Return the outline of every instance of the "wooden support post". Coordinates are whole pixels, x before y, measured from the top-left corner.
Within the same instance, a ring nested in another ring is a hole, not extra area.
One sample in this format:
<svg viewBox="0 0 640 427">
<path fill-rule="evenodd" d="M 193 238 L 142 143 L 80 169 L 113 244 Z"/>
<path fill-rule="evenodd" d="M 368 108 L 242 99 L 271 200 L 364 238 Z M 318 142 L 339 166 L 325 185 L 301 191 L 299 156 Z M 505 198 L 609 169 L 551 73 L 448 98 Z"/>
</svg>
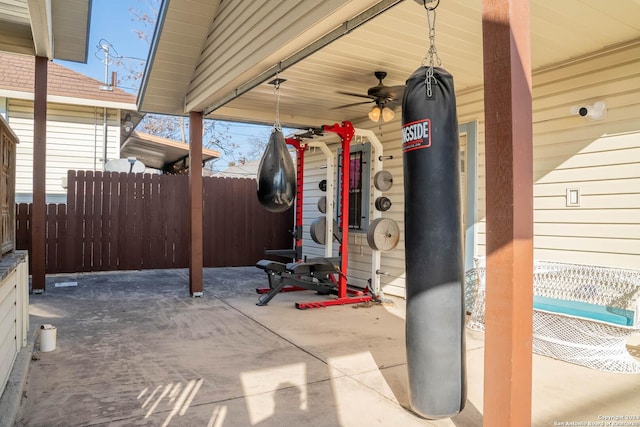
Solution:
<svg viewBox="0 0 640 427">
<path fill-rule="evenodd" d="M 533 214 L 532 113 L 529 7 L 529 0 L 483 0 L 484 99 L 485 103 L 487 263 L 486 284 L 486 318 L 484 377 L 484 427 L 531 426 L 532 346 Z"/>
<path fill-rule="evenodd" d="M 202 164 L 203 116 L 201 112 L 190 112 L 189 121 L 189 203 L 190 215 L 189 276 L 190 292 L 191 296 L 202 296 L 203 288 L 203 191 Z"/>
<path fill-rule="evenodd" d="M 35 61 L 34 108 L 33 152 L 33 201 L 31 230 L 32 236 L 32 289 L 34 293 L 41 293 L 45 290 L 46 240 L 45 230 L 46 212 L 46 139 L 47 109 L 47 80 L 48 58 L 36 56 Z"/>
</svg>

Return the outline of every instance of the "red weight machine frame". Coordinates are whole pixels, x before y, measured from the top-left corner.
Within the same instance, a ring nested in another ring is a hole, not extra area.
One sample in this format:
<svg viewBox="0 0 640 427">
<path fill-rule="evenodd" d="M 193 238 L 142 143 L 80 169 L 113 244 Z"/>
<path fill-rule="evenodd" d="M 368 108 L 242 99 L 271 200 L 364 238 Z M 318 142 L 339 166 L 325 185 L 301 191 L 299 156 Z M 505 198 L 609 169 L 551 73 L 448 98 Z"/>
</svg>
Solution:
<svg viewBox="0 0 640 427">
<path fill-rule="evenodd" d="M 323 301 L 301 302 L 295 303 L 296 308 L 301 309 L 316 308 L 372 301 L 372 295 L 361 289 L 350 288 L 347 283 L 348 259 L 348 240 L 349 226 L 348 221 L 349 209 L 350 143 L 356 133 L 351 122 L 345 120 L 342 124 L 322 125 L 322 131 L 335 133 L 341 138 L 342 158 L 339 183 L 341 187 L 339 204 L 340 214 L 340 227 L 343 231 L 339 249 L 340 265 L 336 282 L 337 289 L 336 298 Z M 304 165 L 304 153 L 308 146 L 301 143 L 299 139 L 293 138 L 286 138 L 286 143 L 294 147 L 297 153 L 297 179 L 295 227 L 295 252 L 297 261 L 302 261 L 302 224 Z M 307 289 L 297 286 L 286 286 L 281 292 L 297 291 Z M 257 293 L 268 293 L 270 288 L 258 288 Z"/>
</svg>

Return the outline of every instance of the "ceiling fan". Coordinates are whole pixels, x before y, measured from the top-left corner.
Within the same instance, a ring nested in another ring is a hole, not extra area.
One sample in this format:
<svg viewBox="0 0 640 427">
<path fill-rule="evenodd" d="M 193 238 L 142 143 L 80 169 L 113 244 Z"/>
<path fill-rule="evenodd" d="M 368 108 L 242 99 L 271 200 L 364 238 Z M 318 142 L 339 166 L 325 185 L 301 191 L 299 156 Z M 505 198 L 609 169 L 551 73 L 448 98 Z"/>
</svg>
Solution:
<svg viewBox="0 0 640 427">
<path fill-rule="evenodd" d="M 378 81 L 378 85 L 369 88 L 366 95 L 357 93 L 338 91 L 341 94 L 369 99 L 368 101 L 364 101 L 348 104 L 336 108 L 338 109 L 371 103 L 375 104 L 368 115 L 372 121 L 377 122 L 382 118 L 385 122 L 390 120 L 394 117 L 394 113 L 393 109 L 402 102 L 402 98 L 405 87 L 404 85 L 390 86 L 383 85 L 383 80 L 388 74 L 384 71 L 375 71 L 374 74 Z"/>
</svg>

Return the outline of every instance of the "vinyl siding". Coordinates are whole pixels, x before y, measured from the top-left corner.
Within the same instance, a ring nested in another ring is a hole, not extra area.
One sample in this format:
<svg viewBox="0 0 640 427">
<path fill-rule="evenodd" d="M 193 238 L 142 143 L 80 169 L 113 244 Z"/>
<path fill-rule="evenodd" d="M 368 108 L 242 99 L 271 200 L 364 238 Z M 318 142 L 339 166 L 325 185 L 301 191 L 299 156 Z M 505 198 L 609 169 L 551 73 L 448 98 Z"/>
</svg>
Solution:
<svg viewBox="0 0 640 427">
<path fill-rule="evenodd" d="M 48 197 L 54 195 L 65 195 L 66 191 L 61 185 L 61 179 L 66 176 L 68 170 L 103 170 L 103 108 L 99 108 L 48 103 L 47 122 L 46 190 Z M 17 150 L 16 185 L 16 195 L 32 194 L 33 170 L 33 101 L 10 99 L 8 105 L 9 124 L 20 139 Z M 119 158 L 119 133 L 120 111 L 115 109 L 107 109 L 108 130 L 107 135 L 107 159 Z"/>
<path fill-rule="evenodd" d="M 370 127 L 374 123 L 366 121 L 355 123 L 355 127 L 373 130 L 382 144 L 385 156 L 393 156 L 393 159 L 383 161 L 383 168 L 393 175 L 393 184 L 390 190 L 382 193 L 392 201 L 392 208 L 384 213 L 380 216 L 391 218 L 397 222 L 400 228 L 400 242 L 395 249 L 382 253 L 380 270 L 386 274 L 380 276 L 380 284 L 383 292 L 391 295 L 404 296 L 405 277 L 404 272 L 404 204 L 402 172 L 402 155 L 399 140 L 400 114 L 393 121 L 383 124 L 381 129 Z M 306 256 L 324 256 L 324 247 L 313 242 L 309 233 L 309 227 L 315 218 L 322 215 L 317 208 L 317 199 L 326 194 L 318 188 L 319 181 L 326 178 L 326 157 L 318 148 L 312 148 L 305 155 L 305 167 L 303 221 L 303 251 Z M 349 235 L 349 252 L 348 275 L 349 283 L 356 286 L 365 287 L 371 276 L 372 251 L 368 245 L 366 232 L 351 231 Z M 337 137 L 332 136 L 325 141 L 335 156 L 340 145 Z M 370 197 L 369 208 L 369 217 L 373 219 L 375 198 Z M 374 177 L 373 162 L 369 162 L 370 176 Z M 337 256 L 338 242 L 334 242 L 334 256 Z M 359 142 L 358 136 L 352 142 L 352 146 Z M 373 191 L 372 180 L 369 187 L 370 195 Z M 372 151 L 371 159 L 379 154 Z M 364 137 L 363 142 L 368 141 Z"/>
<path fill-rule="evenodd" d="M 393 185 L 389 190 L 382 193 L 382 195 L 389 198 L 393 204 L 389 210 L 381 213 L 382 217 L 391 218 L 398 224 L 400 231 L 400 240 L 395 249 L 385 252 L 381 252 L 381 262 L 380 269 L 384 274 L 379 276 L 381 289 L 387 294 L 404 297 L 405 282 L 404 245 L 404 188 L 401 143 L 400 139 L 401 115 L 399 110 L 392 121 L 378 125 L 368 120 L 356 123 L 357 127 L 366 128 L 374 132 L 382 144 L 385 156 L 393 156 L 393 158 L 383 162 L 383 169 L 389 171 L 393 178 Z M 371 250 L 368 245 L 366 234 L 363 234 L 358 246 L 350 247 L 350 256 L 352 260 L 361 259 L 357 269 L 358 273 L 366 281 L 371 277 L 371 268 L 363 263 L 371 260 Z M 372 196 L 370 204 L 370 217 L 373 213 L 375 201 Z M 363 257 L 359 256 L 360 250 L 367 255 Z M 369 191 L 373 191 L 372 184 Z"/>
<path fill-rule="evenodd" d="M 534 241 L 536 258 L 601 265 L 640 268 L 640 120 L 640 100 L 637 95 L 640 84 L 640 46 L 636 45 L 535 74 L 533 79 L 534 89 Z M 597 101 L 606 101 L 607 112 L 604 120 L 592 121 L 570 113 L 570 107 L 591 104 Z M 580 189 L 580 206 L 567 207 L 565 191 L 569 188 Z"/>
<path fill-rule="evenodd" d="M 9 255 L 3 259 L 3 268 L 7 270 L 7 274 L 0 282 L 0 394 L 1 396 L 8 380 L 18 352 L 27 344 L 27 334 L 29 327 L 28 302 L 28 262 L 26 258 L 21 259 L 13 266 L 13 256 Z"/>
<path fill-rule="evenodd" d="M 619 267 L 640 268 L 640 120 L 640 98 L 637 91 L 640 86 L 640 47 L 634 46 L 533 74 L 534 187 L 534 257 L 540 259 Z M 354 126 L 373 130 L 383 144 L 386 155 L 393 155 L 393 159 L 385 161 L 384 168 L 392 173 L 394 180 L 391 190 L 383 194 L 393 201 L 393 207 L 383 214 L 397 221 L 401 230 L 401 241 L 395 249 L 382 254 L 381 270 L 389 274 L 379 277 L 385 294 L 405 296 L 404 241 L 404 203 L 400 133 L 400 116 L 399 111 L 395 119 L 379 126 L 367 120 L 355 123 Z M 486 254 L 486 215 L 484 103 L 482 88 L 457 94 L 458 123 L 478 120 L 477 169 L 477 228 L 475 254 L 480 257 Z M 305 252 L 323 255 L 322 249 L 308 238 L 308 226 L 319 213 L 314 205 L 321 194 L 316 185 L 324 176 L 323 161 L 319 154 L 309 154 L 305 177 L 305 197 L 310 199 L 305 205 Z M 350 232 L 349 281 L 358 284 L 370 278 L 370 251 L 364 234 Z M 592 104 L 600 100 L 607 102 L 607 115 L 603 121 L 591 121 L 570 113 L 571 106 Z M 580 188 L 580 207 L 566 207 L 566 188 Z"/>
<path fill-rule="evenodd" d="M 324 215 L 317 209 L 317 203 L 320 197 L 325 196 L 326 193 L 319 190 L 319 184 L 323 179 L 327 179 L 328 185 L 332 183 L 335 189 L 335 180 L 328 181 L 326 168 L 327 162 L 326 157 L 322 151 L 318 148 L 310 148 L 305 154 L 305 161 L 304 170 L 305 172 L 303 190 L 304 199 L 303 208 L 303 255 L 309 257 L 325 257 L 325 247 L 314 242 L 311 237 L 310 230 L 311 223 L 318 217 Z M 335 138 L 332 143 L 329 141 L 325 141 L 334 154 L 334 163 L 338 145 Z M 333 256 L 337 256 L 339 244 L 334 240 L 333 246 L 334 252 Z"/>
<path fill-rule="evenodd" d="M 534 189 L 534 257 L 542 259 L 600 265 L 640 268 L 640 121 L 640 101 L 637 93 L 640 83 L 640 47 L 633 46 L 533 74 Z M 486 229 L 486 205 L 483 95 L 481 89 L 457 96 L 460 123 L 473 119 L 479 119 L 478 174 L 478 216 L 477 255 L 485 255 Z M 605 120 L 592 121 L 569 112 L 572 106 L 583 106 L 602 100 L 608 105 Z M 566 191 L 577 187 L 581 193 L 580 206 L 568 207 L 566 201 Z"/>
<path fill-rule="evenodd" d="M 187 104 L 193 99 L 193 94 L 213 85 L 213 90 L 219 89 L 229 82 L 239 69 L 246 69 L 248 64 L 256 64 L 273 54 L 294 36 L 304 31 L 308 26 L 313 25 L 315 19 L 321 18 L 327 10 L 334 10 L 342 1 L 332 0 L 319 3 L 302 0 L 282 0 L 270 2 L 269 11 L 264 13 L 264 3 L 248 0 L 222 1 L 204 45 L 200 61 L 196 68 L 187 99 Z M 289 25 L 281 25 L 282 22 L 293 23 Z"/>
<path fill-rule="evenodd" d="M 199 62 L 196 67 L 186 99 L 187 109 L 205 102 L 207 97 L 217 96 L 235 89 L 256 75 L 264 71 L 318 39 L 341 24 L 350 17 L 376 2 L 372 0 L 326 0 L 321 2 L 308 0 L 275 0 L 268 3 L 245 0 L 222 0 L 203 46 Z"/>
<path fill-rule="evenodd" d="M 5 386 L 12 368 L 19 347 L 16 340 L 16 301 L 17 297 L 16 292 L 16 277 L 15 272 L 11 272 L 7 278 L 0 283 L 0 394 Z"/>
</svg>

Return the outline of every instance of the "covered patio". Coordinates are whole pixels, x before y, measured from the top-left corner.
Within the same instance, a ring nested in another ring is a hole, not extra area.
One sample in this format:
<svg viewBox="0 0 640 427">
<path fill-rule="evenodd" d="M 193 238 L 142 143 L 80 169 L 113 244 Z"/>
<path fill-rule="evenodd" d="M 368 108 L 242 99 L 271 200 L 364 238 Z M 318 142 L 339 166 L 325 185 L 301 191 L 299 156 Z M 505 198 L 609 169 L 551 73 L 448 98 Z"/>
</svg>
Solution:
<svg viewBox="0 0 640 427">
<path fill-rule="evenodd" d="M 570 213 L 565 223 L 551 224 L 566 207 L 563 200 L 570 182 L 589 182 L 589 177 L 549 179 L 557 187 L 533 186 L 578 155 L 608 137 L 639 131 L 628 119 L 638 105 L 621 99 L 635 87 L 626 62 L 637 52 L 640 32 L 633 17 L 640 15 L 640 4 L 632 1 L 614 5 L 575 0 L 560 3 L 547 1 L 454 1 L 428 2 L 438 15 L 427 17 L 427 1 L 389 0 L 315 2 L 300 0 L 280 0 L 261 5 L 254 2 L 168 2 L 162 10 L 138 103 L 142 111 L 189 115 L 192 128 L 191 150 L 198 159 L 202 118 L 273 123 L 276 107 L 273 79 L 285 79 L 280 86 L 279 120 L 283 125 L 304 129 L 347 121 L 378 134 L 390 159 L 384 166 L 401 175 L 400 114 L 372 123 L 367 114 L 389 100 L 368 95 L 376 88 L 375 71 L 385 72 L 384 86 L 399 86 L 421 63 L 433 43 L 445 68 L 455 77 L 458 123 L 468 125 L 466 134 L 476 142 L 467 147 L 475 168 L 467 174 L 478 181 L 467 181 L 467 203 L 477 204 L 467 224 L 467 249 L 474 255 L 487 255 L 487 318 L 484 372 L 491 372 L 484 383 L 484 426 L 529 425 L 532 417 L 532 364 L 531 360 L 532 274 L 534 251 L 545 256 L 570 257 L 581 251 L 590 235 L 569 225 L 580 214 Z M 597 256 L 584 251 L 582 260 L 638 266 L 638 252 L 610 235 L 595 237 L 593 252 L 599 252 L 611 237 L 612 248 Z M 601 127 L 580 121 L 580 107 L 602 99 L 611 99 L 611 121 Z M 190 293 L 200 294 L 202 280 L 198 258 L 200 228 L 197 215 L 192 217 L 192 262 L 190 270 Z M 612 216 L 593 210 L 588 220 L 579 218 L 587 230 L 607 228 Z M 608 66 L 619 71 L 622 89 L 599 83 L 609 79 Z M 200 206 L 199 174 L 192 175 L 192 206 Z M 387 286 L 402 295 L 404 274 L 402 269 Z M 587 174 L 602 165 L 591 160 L 575 162 Z M 618 160 L 605 166 L 621 172 L 627 160 Z M 540 137 L 540 150 L 534 156 L 534 127 Z M 534 224 L 534 198 L 539 211 L 540 224 Z M 623 177 L 625 184 L 638 178 L 632 173 Z M 540 243 L 534 249 L 534 225 Z M 637 190 L 625 190 L 625 195 L 637 196 Z M 401 218 L 401 211 L 387 213 Z"/>
<path fill-rule="evenodd" d="M 386 85 L 400 85 L 419 64 L 428 47 L 427 21 L 421 1 L 377 0 L 326 1 L 285 0 L 269 2 L 164 1 L 139 104 L 141 111 L 190 116 L 191 199 L 190 270 L 47 277 L 47 295 L 32 299 L 32 326 L 51 322 L 59 328 L 58 351 L 34 356 L 18 425 L 161 425 L 182 424 L 205 425 L 404 425 L 535 426 L 617 422 L 639 423 L 632 418 L 640 405 L 638 378 L 597 372 L 531 354 L 531 268 L 533 257 L 533 176 L 532 125 L 538 123 L 543 133 L 575 127 L 570 106 L 600 96 L 589 81 L 592 72 L 579 66 L 598 62 L 600 74 L 613 59 L 622 71 L 612 79 L 633 81 L 640 35 L 636 17 L 640 14 L 640 3 L 631 1 L 615 6 L 585 1 L 441 1 L 435 36 L 443 64 L 455 77 L 460 121 L 472 122 L 486 161 L 486 173 L 479 182 L 488 191 L 482 237 L 488 261 L 486 350 L 484 336 L 467 331 L 468 403 L 463 412 L 450 420 L 426 421 L 408 412 L 402 299 L 395 299 L 395 306 L 350 306 L 300 312 L 292 307 L 297 296 L 281 295 L 268 307 L 255 307 L 254 287 L 264 285 L 264 274 L 256 269 L 212 270 L 202 268 L 202 119 L 209 118 L 270 123 L 274 117 L 273 77 L 283 78 L 280 118 L 284 126 L 306 128 L 348 120 L 379 133 L 385 145 L 396 148 L 390 167 L 400 170 L 399 119 L 373 124 L 366 117 L 373 104 L 354 105 L 375 85 L 374 71 L 387 71 Z M 46 114 L 46 65 L 51 53 L 44 50 L 37 54 L 36 115 L 41 125 Z M 637 108 L 636 95 L 620 91 L 613 129 L 632 134 L 626 123 Z M 563 153 L 567 158 L 583 150 L 595 137 L 583 131 Z M 34 181 L 44 185 L 44 157 L 36 157 Z M 33 289 L 45 289 L 44 268 L 34 271 Z M 574 77 L 584 85 L 568 95 L 563 84 Z M 532 81 L 539 80 L 538 109 L 532 107 Z M 34 262 L 44 266 L 42 244 L 33 251 Z M 626 263 L 637 262 L 637 247 L 624 254 Z M 39 125 L 33 137 L 44 145 L 46 131 Z M 34 222 L 44 224 L 44 198 Z M 43 232 L 34 227 L 34 244 L 45 241 Z M 78 286 L 55 288 L 55 281 L 78 282 Z M 185 299 L 183 284 L 187 282 L 193 299 Z"/>
<path fill-rule="evenodd" d="M 405 347 L 404 342 L 404 300 L 396 299 L 384 304 L 346 306 L 300 311 L 293 306 L 300 293 L 282 294 L 266 307 L 257 307 L 255 288 L 265 284 L 265 274 L 254 267 L 204 269 L 204 293 L 201 299 L 184 299 L 184 288 L 175 284 L 186 281 L 188 270 L 165 270 L 48 276 L 46 297 L 31 300 L 32 326 L 50 323 L 57 327 L 57 346 L 54 352 L 42 353 L 34 342 L 20 357 L 32 360 L 17 420 L 17 426 L 163 425 L 168 426 L 298 426 L 478 426 L 482 425 L 484 334 L 467 329 L 468 401 L 462 413 L 448 420 L 423 420 L 408 409 Z M 540 356 L 533 355 L 532 426 L 601 425 L 620 416 L 619 421 L 640 422 L 632 419 L 640 405 L 640 391 L 637 376 L 605 373 Z M 304 299 L 325 298 L 307 292 Z M 0 405 L 3 415 L 7 407 L 4 401 Z M 75 282 L 77 286 L 55 286 Z"/>
</svg>

